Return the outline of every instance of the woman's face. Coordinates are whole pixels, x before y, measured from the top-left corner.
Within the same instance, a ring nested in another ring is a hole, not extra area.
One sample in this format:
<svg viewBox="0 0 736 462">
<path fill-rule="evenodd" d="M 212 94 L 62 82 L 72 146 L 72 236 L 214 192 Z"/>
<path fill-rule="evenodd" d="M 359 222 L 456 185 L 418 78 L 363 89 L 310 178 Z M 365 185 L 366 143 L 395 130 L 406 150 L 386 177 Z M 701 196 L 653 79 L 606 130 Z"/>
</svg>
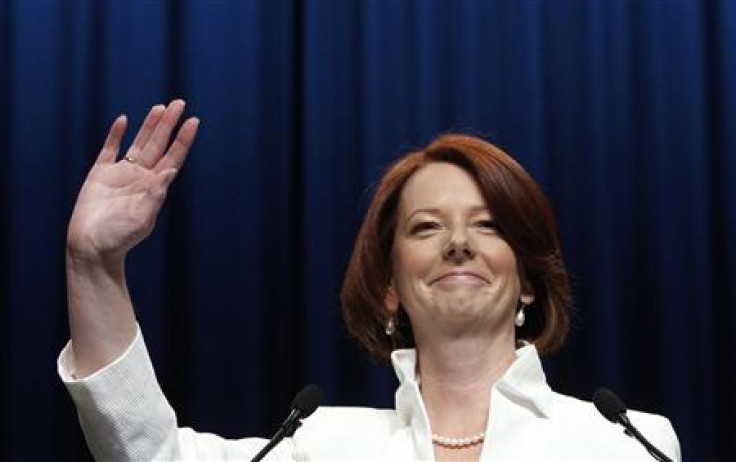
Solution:
<svg viewBox="0 0 736 462">
<path fill-rule="evenodd" d="M 439 329 L 466 332 L 476 330 L 484 335 L 497 335 L 500 331 L 513 336 L 515 309 L 521 299 L 525 304 L 533 301 L 533 293 L 523 293 L 515 256 L 510 246 L 499 234 L 479 189 L 469 174 L 457 166 L 447 163 L 432 163 L 420 169 L 407 181 L 400 198 L 393 247 L 393 276 L 386 300 L 387 309 L 394 312 L 401 303 L 410 318 L 417 341 Z"/>
</svg>

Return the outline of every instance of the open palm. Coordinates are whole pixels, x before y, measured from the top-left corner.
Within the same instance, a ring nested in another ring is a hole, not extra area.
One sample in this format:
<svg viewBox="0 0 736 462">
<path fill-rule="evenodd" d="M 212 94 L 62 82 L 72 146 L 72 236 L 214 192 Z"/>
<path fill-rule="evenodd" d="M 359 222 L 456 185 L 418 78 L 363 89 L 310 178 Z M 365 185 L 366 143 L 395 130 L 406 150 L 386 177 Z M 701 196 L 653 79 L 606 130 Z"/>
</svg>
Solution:
<svg viewBox="0 0 736 462">
<path fill-rule="evenodd" d="M 184 110 L 184 101 L 175 100 L 166 107 L 159 105 L 152 108 L 123 159 L 117 160 L 120 145 L 127 123 L 125 116 L 118 117 L 113 123 L 101 152 L 81 188 L 69 225 L 67 240 L 68 247 L 77 254 L 92 258 L 102 258 L 123 256 L 134 246 L 150 234 L 169 187 L 185 160 L 196 135 L 199 122 L 195 117 L 184 122 L 174 141 L 165 153 L 172 132 Z"/>
</svg>

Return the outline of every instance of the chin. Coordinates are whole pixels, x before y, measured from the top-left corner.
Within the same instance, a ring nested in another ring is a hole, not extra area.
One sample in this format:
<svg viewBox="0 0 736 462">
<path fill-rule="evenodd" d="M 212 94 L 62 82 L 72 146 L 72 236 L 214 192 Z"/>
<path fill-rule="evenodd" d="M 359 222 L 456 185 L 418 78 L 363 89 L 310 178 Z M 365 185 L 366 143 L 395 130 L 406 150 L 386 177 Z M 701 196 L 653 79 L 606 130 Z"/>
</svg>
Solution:
<svg viewBox="0 0 736 462">
<path fill-rule="evenodd" d="M 459 319 L 472 319 L 482 317 L 484 314 L 487 315 L 487 304 L 480 304 L 475 300 L 471 299 L 469 300 L 454 301 L 449 303 L 444 303 L 438 306 L 437 310 L 440 315 L 447 316 L 453 316 Z"/>
<path fill-rule="evenodd" d="M 474 290 L 460 290 L 451 292 L 438 291 L 434 293 L 432 298 L 435 305 L 439 312 L 444 313 L 471 313 L 484 311 L 491 303 L 487 295 L 484 291 Z"/>
</svg>

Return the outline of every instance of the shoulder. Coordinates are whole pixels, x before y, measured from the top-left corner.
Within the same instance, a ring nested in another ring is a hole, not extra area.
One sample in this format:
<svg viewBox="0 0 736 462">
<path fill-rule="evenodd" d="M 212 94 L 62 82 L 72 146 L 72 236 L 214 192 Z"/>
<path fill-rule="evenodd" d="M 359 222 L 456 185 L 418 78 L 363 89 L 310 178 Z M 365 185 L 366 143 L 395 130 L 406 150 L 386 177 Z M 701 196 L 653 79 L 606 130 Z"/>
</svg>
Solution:
<svg viewBox="0 0 736 462">
<path fill-rule="evenodd" d="M 619 427 L 607 420 L 601 415 L 592 402 L 555 392 L 553 392 L 552 407 L 552 412 L 555 419 L 578 421 L 588 424 L 596 422 L 600 422 L 604 423 L 606 427 L 613 425 L 614 429 Z M 628 410 L 627 414 L 635 425 L 639 424 L 654 428 L 669 425 L 669 421 L 664 417 L 659 415 L 633 410 Z"/>
<path fill-rule="evenodd" d="M 597 441 L 603 444 L 621 444 L 634 442 L 633 438 L 626 435 L 622 426 L 612 423 L 602 416 L 591 402 L 554 392 L 553 393 L 550 418 L 558 428 L 574 432 L 578 438 L 587 438 L 590 442 Z M 627 414 L 632 423 L 652 443 L 675 460 L 680 460 L 680 451 L 678 439 L 672 426 L 668 419 L 660 415 L 628 409 Z"/>
</svg>

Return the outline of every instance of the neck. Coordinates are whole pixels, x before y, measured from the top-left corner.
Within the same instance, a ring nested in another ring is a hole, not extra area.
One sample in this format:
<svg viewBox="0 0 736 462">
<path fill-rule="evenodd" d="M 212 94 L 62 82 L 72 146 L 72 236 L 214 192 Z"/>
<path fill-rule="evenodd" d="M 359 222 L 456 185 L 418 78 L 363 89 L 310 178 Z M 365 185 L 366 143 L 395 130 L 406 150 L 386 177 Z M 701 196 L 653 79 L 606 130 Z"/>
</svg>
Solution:
<svg viewBox="0 0 736 462">
<path fill-rule="evenodd" d="M 513 338 L 497 338 L 460 336 L 455 338 L 445 338 L 440 341 L 435 337 L 432 342 L 417 342 L 418 360 L 418 370 L 421 381 L 421 392 L 433 432 L 444 435 L 455 437 L 472 435 L 485 430 L 490 406 L 490 396 L 491 388 L 500 378 L 514 361 L 515 355 Z"/>
</svg>

